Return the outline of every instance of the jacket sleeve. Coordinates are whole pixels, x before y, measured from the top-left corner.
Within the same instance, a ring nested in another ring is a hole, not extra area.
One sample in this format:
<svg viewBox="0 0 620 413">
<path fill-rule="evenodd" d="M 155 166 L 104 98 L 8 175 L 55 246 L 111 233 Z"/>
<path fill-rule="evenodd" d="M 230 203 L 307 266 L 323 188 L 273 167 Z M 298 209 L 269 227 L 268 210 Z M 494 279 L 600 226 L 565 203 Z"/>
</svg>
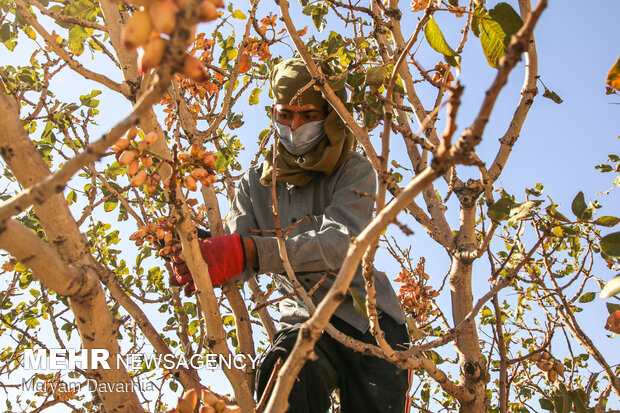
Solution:
<svg viewBox="0 0 620 413">
<path fill-rule="evenodd" d="M 248 230 L 258 228 L 249 193 L 249 171 L 241 178 L 236 195 L 227 218 L 224 223 L 225 232 L 228 234 L 236 233 L 244 237 L 248 236 Z M 257 274 L 253 268 L 246 268 L 241 275 L 234 279 L 238 282 L 244 282 L 251 277 Z"/>
<path fill-rule="evenodd" d="M 289 237 L 285 241 L 289 259 L 294 272 L 315 272 L 339 269 L 344 259 L 352 238 L 356 236 L 368 225 L 371 220 L 374 202 L 372 198 L 354 193 L 356 191 L 374 195 L 376 191 L 376 176 L 368 160 L 349 159 L 343 166 L 337 179 L 329 204 L 324 210 L 322 215 L 311 215 L 310 219 L 314 229 Z M 256 245 L 259 261 L 259 273 L 271 272 L 276 273 L 281 273 L 285 271 L 281 262 L 278 251 L 277 240 L 273 237 L 253 237 Z"/>
</svg>

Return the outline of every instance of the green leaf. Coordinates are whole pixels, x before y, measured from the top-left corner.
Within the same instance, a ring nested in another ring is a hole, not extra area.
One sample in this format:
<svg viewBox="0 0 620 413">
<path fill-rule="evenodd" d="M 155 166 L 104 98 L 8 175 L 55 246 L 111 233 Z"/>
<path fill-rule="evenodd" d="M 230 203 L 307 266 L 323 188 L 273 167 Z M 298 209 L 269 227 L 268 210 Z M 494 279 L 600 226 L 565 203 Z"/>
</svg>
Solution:
<svg viewBox="0 0 620 413">
<path fill-rule="evenodd" d="M 118 199 L 115 197 L 107 200 L 104 204 L 104 211 L 106 212 L 110 212 L 114 210 L 118 204 Z"/>
<path fill-rule="evenodd" d="M 258 141 L 260 142 L 268 135 L 271 130 L 272 129 L 263 129 L 259 134 Z"/>
<path fill-rule="evenodd" d="M 362 72 L 358 72 L 360 73 L 350 74 L 347 78 L 347 82 L 353 87 L 357 87 L 361 85 L 364 81 L 366 75 Z"/>
<path fill-rule="evenodd" d="M 236 19 L 243 20 L 244 20 L 247 18 L 245 14 L 240 10 L 236 9 L 232 14 L 232 17 Z"/>
<path fill-rule="evenodd" d="M 325 27 L 325 21 L 324 17 L 327 13 L 327 7 L 317 6 L 312 9 L 312 19 L 313 23 L 319 32 L 323 31 Z"/>
<path fill-rule="evenodd" d="M 238 50 L 233 48 L 232 49 L 228 49 L 225 54 L 226 58 L 230 61 L 234 60 L 237 56 L 238 54 Z"/>
<path fill-rule="evenodd" d="M 375 66 L 367 69 L 366 76 L 366 83 L 375 86 L 379 86 L 384 83 L 388 74 L 386 66 Z"/>
<path fill-rule="evenodd" d="M 7 23 L 5 23 L 0 26 L 0 40 L 1 42 L 5 42 L 13 38 L 13 35 L 11 29 L 11 24 Z"/>
<path fill-rule="evenodd" d="M 433 18 L 434 17 L 430 17 L 424 29 L 425 36 L 429 44 L 434 50 L 447 56 L 455 56 L 456 52 L 449 46 L 444 37 L 439 27 Z"/>
<path fill-rule="evenodd" d="M 596 295 L 595 294 L 594 292 L 589 292 L 584 294 L 577 300 L 581 303 L 586 303 L 590 302 L 594 300 Z"/>
<path fill-rule="evenodd" d="M 494 8 L 489 11 L 489 15 L 500 25 L 505 35 L 503 40 L 506 47 L 510 44 L 511 36 L 518 32 L 524 23 L 518 13 L 514 10 L 510 4 L 503 2 L 497 4 Z"/>
<path fill-rule="evenodd" d="M 614 296 L 620 292 L 620 274 L 618 274 L 608 282 L 605 285 L 599 296 L 601 299 L 605 299 Z M 617 307 L 620 309 L 620 306 Z M 609 310 L 609 303 L 608 308 Z"/>
<path fill-rule="evenodd" d="M 73 52 L 77 55 L 81 55 L 84 50 L 84 38 L 88 36 L 83 27 L 76 25 L 69 30 L 69 37 L 70 47 Z"/>
<path fill-rule="evenodd" d="M 555 92 L 545 88 L 545 90 L 542 96 L 546 98 L 550 99 L 557 104 L 561 104 L 563 101 Z"/>
<path fill-rule="evenodd" d="M 222 151 L 223 150 L 219 150 L 217 154 L 217 158 L 214 166 L 216 171 L 219 172 L 226 170 L 228 166 L 229 162 L 229 160 L 227 156 L 226 157 Z"/>
<path fill-rule="evenodd" d="M 570 391 L 570 393 L 573 403 L 575 413 L 587 413 L 586 402 L 585 403 L 586 397 L 584 390 L 580 389 Z"/>
<path fill-rule="evenodd" d="M 497 68 L 498 61 L 505 53 L 505 48 L 510 42 L 511 36 L 517 32 L 523 23 L 520 17 L 508 3 L 500 3 L 486 14 L 483 8 L 478 12 L 479 18 L 472 22 L 472 29 L 474 32 L 479 31 L 479 36 L 484 53 L 490 66 Z"/>
<path fill-rule="evenodd" d="M 609 314 L 612 314 L 620 310 L 620 304 L 610 303 L 606 303 L 607 311 L 608 309 Z"/>
<path fill-rule="evenodd" d="M 353 305 L 354 309 L 359 316 L 365 319 L 367 319 L 368 318 L 365 300 L 360 297 L 356 288 L 350 286 L 349 291 L 353 299 Z"/>
<path fill-rule="evenodd" d="M 77 17 L 91 21 L 95 21 L 97 14 L 98 6 L 98 2 L 97 4 L 89 0 L 80 0 L 67 3 L 70 5 L 64 9 L 63 13 L 68 15 Z"/>
<path fill-rule="evenodd" d="M 375 127 L 378 121 L 378 118 L 376 114 L 370 111 L 366 111 L 368 112 L 365 112 L 364 117 L 365 124 L 368 128 L 372 128 Z"/>
<path fill-rule="evenodd" d="M 339 80 L 329 83 L 330 87 L 335 91 L 338 91 L 344 88 L 346 84 L 348 75 L 347 77 L 346 75 Z"/>
<path fill-rule="evenodd" d="M 90 108 L 95 108 L 99 105 L 100 101 L 96 99 L 92 99 L 96 96 L 100 95 L 102 92 L 99 90 L 93 90 L 90 94 L 86 95 L 81 95 L 80 98 L 81 104 Z"/>
<path fill-rule="evenodd" d="M 427 356 L 433 363 L 438 365 L 443 363 L 445 361 L 441 355 L 435 351 L 431 350 L 427 352 Z"/>
<path fill-rule="evenodd" d="M 198 330 L 199 324 L 199 320 L 194 320 L 188 324 L 188 335 L 193 336 L 196 332 Z"/>
<path fill-rule="evenodd" d="M 17 46 L 17 42 L 12 40 L 8 40 L 3 43 L 8 50 L 12 52 L 15 48 Z"/>
<path fill-rule="evenodd" d="M 222 321 L 224 325 L 230 326 L 234 326 L 235 324 L 235 320 L 233 316 L 231 315 L 226 315 L 222 317 Z"/>
<path fill-rule="evenodd" d="M 584 214 L 585 210 L 587 209 L 587 205 L 586 205 L 583 192 L 580 191 L 577 195 L 572 202 L 572 206 L 571 204 L 572 211 L 578 219 L 581 219 Z"/>
<path fill-rule="evenodd" d="M 555 409 L 556 413 L 571 413 L 572 401 L 570 395 L 564 384 L 560 382 L 559 386 L 561 391 L 556 393 L 554 397 L 554 401 Z"/>
<path fill-rule="evenodd" d="M 456 74 L 459 75 L 460 71 L 460 60 L 461 60 L 460 56 L 454 56 L 444 55 L 444 58 L 447 63 L 451 66 L 456 68 Z"/>
<path fill-rule="evenodd" d="M 505 47 L 503 42 L 505 37 L 505 35 L 499 23 L 493 20 L 488 15 L 480 20 L 480 36 L 479 36 L 484 53 L 490 66 L 496 68 L 499 60 L 505 53 Z"/>
<path fill-rule="evenodd" d="M 24 32 L 30 39 L 35 40 L 36 40 L 36 32 L 29 26 L 24 26 L 23 28 Z"/>
<path fill-rule="evenodd" d="M 554 410 L 554 406 L 551 400 L 547 399 L 541 399 L 540 398 L 539 403 L 542 409 L 550 411 L 552 411 Z"/>
<path fill-rule="evenodd" d="M 93 39 L 90 39 L 88 44 L 89 44 L 90 49 L 95 51 L 99 51 L 103 50 L 98 44 L 93 41 Z"/>
<path fill-rule="evenodd" d="M 510 211 L 511 207 L 515 204 L 511 198 L 503 197 L 493 204 L 488 208 L 487 215 L 494 221 L 499 222 L 506 219 L 510 216 Z"/>
<path fill-rule="evenodd" d="M 472 31 L 476 37 L 480 37 L 480 20 L 488 15 L 487 11 L 482 2 L 481 2 L 476 5 L 474 10 L 472 19 L 471 26 Z"/>
<path fill-rule="evenodd" d="M 257 88 L 256 88 L 252 90 L 252 91 L 249 98 L 249 104 L 251 105 L 255 105 L 259 103 L 259 95 L 262 90 L 263 89 Z"/>
<path fill-rule="evenodd" d="M 601 217 L 600 217 L 594 221 L 595 224 L 604 226 L 608 227 L 612 227 L 620 223 L 620 218 L 619 218 L 612 216 L 603 216 Z"/>
<path fill-rule="evenodd" d="M 75 192 L 75 191 L 71 190 L 67 195 L 66 200 L 68 205 L 72 205 L 73 203 L 77 201 L 77 196 Z"/>
<path fill-rule="evenodd" d="M 173 380 L 169 381 L 169 386 L 172 391 L 175 392 L 178 390 L 178 383 L 175 381 L 171 381 Z"/>
<path fill-rule="evenodd" d="M 430 399 L 430 385 L 427 381 L 426 383 L 424 383 L 421 391 L 420 394 L 421 399 L 426 403 L 428 403 Z"/>
<path fill-rule="evenodd" d="M 614 257 L 620 257 L 620 232 L 616 232 L 607 235 L 600 239 L 600 245 L 602 252 L 609 256 Z"/>
<path fill-rule="evenodd" d="M 337 32 L 331 31 L 327 42 L 327 47 L 325 52 L 329 55 L 336 53 L 337 50 L 341 47 L 343 43 L 343 39 L 341 35 Z"/>
<path fill-rule="evenodd" d="M 312 12 L 312 10 L 317 6 L 313 5 L 305 5 L 303 9 L 302 10 L 302 14 L 309 16 L 311 16 Z"/>
</svg>

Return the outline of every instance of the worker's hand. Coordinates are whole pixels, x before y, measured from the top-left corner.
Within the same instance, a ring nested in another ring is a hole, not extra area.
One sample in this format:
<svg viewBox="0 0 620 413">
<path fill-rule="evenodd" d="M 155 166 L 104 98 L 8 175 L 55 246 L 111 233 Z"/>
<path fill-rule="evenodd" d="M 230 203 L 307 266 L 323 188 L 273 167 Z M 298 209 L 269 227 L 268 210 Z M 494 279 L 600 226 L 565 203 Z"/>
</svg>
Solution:
<svg viewBox="0 0 620 413">
<path fill-rule="evenodd" d="M 218 286 L 240 274 L 245 268 L 245 255 L 242 238 L 237 234 L 200 239 L 198 240 L 203 259 L 207 263 L 211 280 L 213 285 Z M 192 276 L 186 264 L 179 254 L 172 254 L 172 266 L 176 282 L 184 287 L 185 295 L 190 295 L 195 289 Z"/>
</svg>

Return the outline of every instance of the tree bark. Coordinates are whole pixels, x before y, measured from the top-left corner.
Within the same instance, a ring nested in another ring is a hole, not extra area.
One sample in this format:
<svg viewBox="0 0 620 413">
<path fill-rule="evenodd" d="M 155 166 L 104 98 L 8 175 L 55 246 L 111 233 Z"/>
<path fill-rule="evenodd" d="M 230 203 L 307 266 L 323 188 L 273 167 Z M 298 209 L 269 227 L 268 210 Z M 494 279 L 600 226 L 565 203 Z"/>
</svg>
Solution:
<svg viewBox="0 0 620 413">
<path fill-rule="evenodd" d="M 69 305 L 73 312 L 84 349 L 106 349 L 110 355 L 108 362 L 110 369 L 87 370 L 87 375 L 101 383 L 114 383 L 112 391 L 98 392 L 107 412 L 142 411 L 136 392 L 126 390 L 131 388 L 132 380 L 122 365 L 117 366 L 116 358 L 121 352 L 116 338 L 119 324 L 109 311 L 103 290 L 99 282 L 92 282 L 92 287 L 81 294 L 69 297 Z M 5 93 L 4 88 L 0 86 L 0 111 L 3 115 L 0 119 L 0 153 L 22 187 L 28 187 L 42 180 L 51 174 L 47 165 L 30 140 L 21 126 L 18 109 L 14 101 Z M 77 267 L 89 278 L 98 279 L 92 268 L 92 261 L 85 238 L 81 233 L 66 204 L 62 190 L 44 200 L 35 203 L 34 209 L 51 245 L 65 264 Z M 46 287 L 55 290 L 56 279 L 51 281 Z"/>
<path fill-rule="evenodd" d="M 456 336 L 455 345 L 459 359 L 461 385 L 465 386 L 475 396 L 473 400 L 461 404 L 461 411 L 465 413 L 483 412 L 487 410 L 489 402 L 486 392 L 486 385 L 489 377 L 479 344 L 478 333 L 473 317 L 468 324 L 463 325 L 460 334 Z M 473 309 L 472 276 L 472 262 L 453 256 L 449 276 L 449 284 L 451 292 L 453 320 L 455 326 L 462 322 Z M 460 229 L 455 241 L 457 251 L 469 251 L 476 247 L 475 232 L 475 199 L 461 195 Z"/>
</svg>

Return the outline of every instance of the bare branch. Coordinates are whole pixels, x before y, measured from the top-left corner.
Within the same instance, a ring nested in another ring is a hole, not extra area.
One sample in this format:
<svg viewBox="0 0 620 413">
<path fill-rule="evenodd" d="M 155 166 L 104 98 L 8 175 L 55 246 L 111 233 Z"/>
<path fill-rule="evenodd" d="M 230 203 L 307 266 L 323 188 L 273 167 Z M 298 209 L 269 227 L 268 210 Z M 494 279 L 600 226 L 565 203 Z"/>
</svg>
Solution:
<svg viewBox="0 0 620 413">
<path fill-rule="evenodd" d="M 524 83 L 521 92 L 521 97 L 513 115 L 510 125 L 503 137 L 500 140 L 501 145 L 489 171 L 489 177 L 488 186 L 496 181 L 504 167 L 515 143 L 531 106 L 534 98 L 538 92 L 536 85 L 536 78 L 538 70 L 538 61 L 535 43 L 533 35 L 532 35 L 527 45 L 525 70 Z M 531 9 L 530 0 L 519 0 L 519 4 L 522 17 L 529 17 L 531 13 Z"/>
<path fill-rule="evenodd" d="M 258 284 L 254 278 L 250 278 L 247 282 L 251 292 L 252 293 L 250 299 L 254 302 L 257 307 L 256 310 L 258 313 L 261 321 L 269 339 L 271 343 L 276 332 L 276 329 L 273 320 L 265 307 L 259 308 L 261 306 L 266 302 L 266 300 Z"/>
<path fill-rule="evenodd" d="M 508 76 L 517 63 L 520 59 L 523 52 L 528 50 L 534 27 L 547 4 L 547 0 L 540 0 L 537 6 L 528 16 L 521 29 L 513 37 L 504 56 L 500 60 L 498 64 L 498 71 L 492 84 L 486 93 L 477 116 L 473 123 L 462 135 L 464 145 L 473 147 L 480 141 L 500 91 L 501 91 L 507 82 Z"/>
</svg>

